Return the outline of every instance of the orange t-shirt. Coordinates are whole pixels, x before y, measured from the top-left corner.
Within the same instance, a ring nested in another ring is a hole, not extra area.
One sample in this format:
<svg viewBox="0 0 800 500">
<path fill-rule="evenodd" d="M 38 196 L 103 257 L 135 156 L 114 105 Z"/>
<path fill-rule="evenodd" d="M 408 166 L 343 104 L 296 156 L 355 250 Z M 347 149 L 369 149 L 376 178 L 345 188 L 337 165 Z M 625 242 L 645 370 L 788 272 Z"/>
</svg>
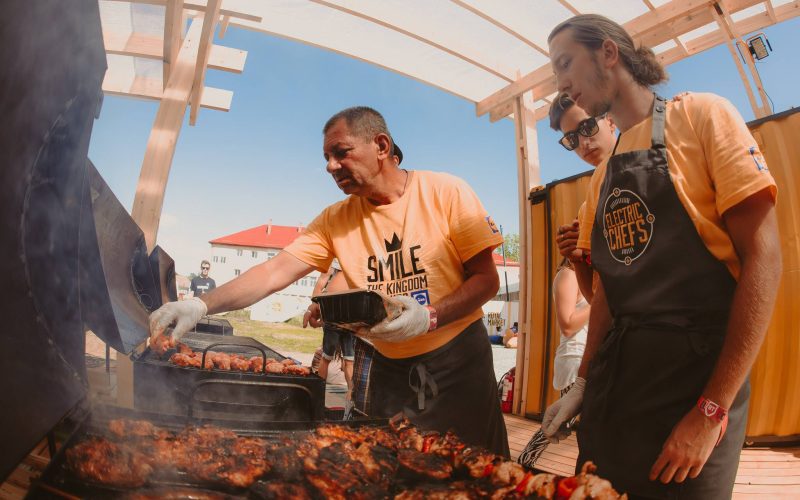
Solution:
<svg viewBox="0 0 800 500">
<path fill-rule="evenodd" d="M 462 180 L 449 174 L 424 171 L 412 171 L 404 194 L 392 204 L 376 206 L 363 197 L 352 196 L 325 209 L 285 251 L 319 270 L 326 270 L 335 256 L 340 262 L 343 274 L 350 288 L 361 288 L 379 291 L 389 296 L 410 295 L 423 304 L 433 304 L 457 290 L 466 280 L 463 264 L 484 249 L 497 247 L 502 241 L 502 237 L 473 190 Z M 484 316 L 480 308 L 466 312 L 462 318 L 428 333 L 401 343 L 373 342 L 380 353 L 391 358 L 405 358 L 429 352 L 447 343 L 474 321 Z"/>
<path fill-rule="evenodd" d="M 712 254 L 726 265 L 734 278 L 739 280 L 740 262 L 722 217 L 727 210 L 767 187 L 775 201 L 778 190 L 755 140 L 735 107 L 726 99 L 712 94 L 690 93 L 675 101 L 667 102 L 665 136 L 669 172 L 678 197 L 706 246 Z M 591 179 L 584 213 L 580 220 L 580 234 L 577 247 L 591 250 L 591 235 L 600 191 L 606 172 L 607 160 L 598 166 Z M 622 134 L 617 147 L 617 153 L 651 148 L 652 115 Z"/>
</svg>

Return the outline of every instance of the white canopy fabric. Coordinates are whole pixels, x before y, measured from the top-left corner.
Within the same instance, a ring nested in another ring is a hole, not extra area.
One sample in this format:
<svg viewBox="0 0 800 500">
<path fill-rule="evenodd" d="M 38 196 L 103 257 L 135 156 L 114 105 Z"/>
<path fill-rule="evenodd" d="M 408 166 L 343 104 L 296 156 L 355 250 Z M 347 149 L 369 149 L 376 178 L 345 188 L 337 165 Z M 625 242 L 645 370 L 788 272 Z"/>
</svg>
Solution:
<svg viewBox="0 0 800 500">
<path fill-rule="evenodd" d="M 511 99 L 533 89 L 537 119 L 543 118 L 556 90 L 548 59 L 547 36 L 555 25 L 578 13 L 597 13 L 605 15 L 624 25 L 639 43 L 652 47 L 665 65 L 800 14 L 800 0 L 358 0 L 222 0 L 220 14 L 225 28 L 229 25 L 258 31 L 326 49 L 365 61 L 431 85 L 475 103 L 477 114 L 491 113 L 492 121 L 512 114 Z M 130 49 L 138 42 L 158 45 L 159 35 L 163 41 L 165 8 L 176 0 L 100 0 L 104 37 L 117 44 L 109 56 L 109 66 L 118 79 L 138 79 L 152 83 L 161 82 L 160 60 L 164 53 L 154 49 L 141 55 Z M 186 11 L 202 13 L 208 0 L 183 1 Z"/>
</svg>

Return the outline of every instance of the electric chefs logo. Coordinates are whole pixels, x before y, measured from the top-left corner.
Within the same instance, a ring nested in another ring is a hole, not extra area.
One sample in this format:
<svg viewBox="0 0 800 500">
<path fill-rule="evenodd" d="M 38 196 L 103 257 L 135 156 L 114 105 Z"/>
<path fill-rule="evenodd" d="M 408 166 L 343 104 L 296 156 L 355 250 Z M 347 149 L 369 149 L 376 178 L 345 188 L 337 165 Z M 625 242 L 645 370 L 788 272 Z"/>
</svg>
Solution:
<svg viewBox="0 0 800 500">
<path fill-rule="evenodd" d="M 380 258 L 374 255 L 367 257 L 367 289 L 379 291 L 390 296 L 407 294 L 414 298 L 422 305 L 427 305 L 430 301 L 429 297 L 426 271 L 422 267 L 419 256 L 421 245 L 414 245 L 404 251 L 402 247 L 402 241 L 395 232 L 391 241 L 384 240 L 386 252 L 386 257 Z"/>
<path fill-rule="evenodd" d="M 612 257 L 619 262 L 629 265 L 644 253 L 652 237 L 654 226 L 655 217 L 640 197 L 632 191 L 615 188 L 606 201 L 603 212 L 603 234 L 606 240 Z"/>
</svg>

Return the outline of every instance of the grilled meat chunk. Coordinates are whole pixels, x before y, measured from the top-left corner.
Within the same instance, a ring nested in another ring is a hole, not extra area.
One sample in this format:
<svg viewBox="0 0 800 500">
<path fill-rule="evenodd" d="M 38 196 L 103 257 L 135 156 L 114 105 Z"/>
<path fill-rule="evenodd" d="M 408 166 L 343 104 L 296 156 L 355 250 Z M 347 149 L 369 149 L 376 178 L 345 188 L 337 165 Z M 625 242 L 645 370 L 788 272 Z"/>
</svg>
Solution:
<svg viewBox="0 0 800 500">
<path fill-rule="evenodd" d="M 144 420 L 115 419 L 110 421 L 108 425 L 111 433 L 116 437 L 124 439 L 142 437 L 154 437 L 156 433 L 156 428 L 151 422 Z"/>
<path fill-rule="evenodd" d="M 236 490 L 240 493 L 247 489 L 250 498 L 269 498 L 384 499 L 396 491 L 398 499 L 453 499 L 489 498 L 493 500 L 518 498 L 593 499 L 622 499 L 609 482 L 594 475 L 594 466 L 588 462 L 577 476 L 564 478 L 549 474 L 535 474 L 482 448 L 465 446 L 453 433 L 421 432 L 404 417 L 391 420 L 391 430 L 377 427 L 354 428 L 341 425 L 321 425 L 314 432 L 268 440 L 240 436 L 230 430 L 210 426 L 186 428 L 177 434 L 142 420 L 114 420 L 109 423 L 109 433 L 119 444 L 100 437 L 90 438 L 67 451 L 67 466 L 82 480 L 111 486 L 131 488 L 182 478 Z M 190 488 L 157 488 L 139 492 L 139 498 L 217 498 Z M 250 361 L 234 355 L 228 359 L 239 359 L 250 366 Z M 466 479 L 453 482 L 455 473 Z M 291 365 L 269 363 L 282 367 Z"/>
<path fill-rule="evenodd" d="M 179 487 L 161 487 L 157 488 L 153 488 L 137 491 L 123 496 L 121 500 L 231 500 L 237 498 L 226 494 L 209 490 Z"/>
<path fill-rule="evenodd" d="M 245 372 L 250 370 L 250 361 L 238 355 L 231 355 L 230 364 L 232 370 L 236 370 Z"/>
<path fill-rule="evenodd" d="M 408 475 L 420 477 L 425 477 L 438 480 L 443 480 L 447 479 L 452 475 L 453 467 L 448 460 L 439 455 L 431 453 L 424 453 L 408 449 L 400 449 L 397 455 L 401 470 Z"/>
<path fill-rule="evenodd" d="M 176 347 L 176 342 L 174 338 L 170 335 L 164 334 L 166 333 L 162 333 L 150 341 L 150 349 L 158 355 L 162 356 L 170 349 Z"/>
<path fill-rule="evenodd" d="M 396 500 L 468 500 L 480 498 L 470 485 L 463 482 L 455 482 L 448 484 L 435 483 L 431 484 L 425 484 L 401 491 L 393 497 Z"/>
<path fill-rule="evenodd" d="M 143 455 L 135 452 L 123 445 L 119 445 L 102 438 L 92 438 L 73 447 L 66 452 L 68 466 L 82 479 L 88 481 L 116 487 L 138 487 L 144 485 L 153 471 L 152 467 L 147 463 Z"/>
</svg>

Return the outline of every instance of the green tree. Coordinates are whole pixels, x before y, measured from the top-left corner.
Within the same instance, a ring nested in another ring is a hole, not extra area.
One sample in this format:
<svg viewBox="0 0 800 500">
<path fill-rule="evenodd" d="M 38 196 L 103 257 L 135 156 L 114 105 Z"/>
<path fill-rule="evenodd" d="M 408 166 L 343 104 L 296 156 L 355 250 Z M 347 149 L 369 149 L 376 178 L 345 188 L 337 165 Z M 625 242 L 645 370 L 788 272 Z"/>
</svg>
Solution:
<svg viewBox="0 0 800 500">
<path fill-rule="evenodd" d="M 512 261 L 519 262 L 519 235 L 515 233 L 504 234 L 504 243 L 506 259 Z M 502 255 L 503 251 L 503 246 L 500 246 L 495 249 L 495 253 Z"/>
</svg>

